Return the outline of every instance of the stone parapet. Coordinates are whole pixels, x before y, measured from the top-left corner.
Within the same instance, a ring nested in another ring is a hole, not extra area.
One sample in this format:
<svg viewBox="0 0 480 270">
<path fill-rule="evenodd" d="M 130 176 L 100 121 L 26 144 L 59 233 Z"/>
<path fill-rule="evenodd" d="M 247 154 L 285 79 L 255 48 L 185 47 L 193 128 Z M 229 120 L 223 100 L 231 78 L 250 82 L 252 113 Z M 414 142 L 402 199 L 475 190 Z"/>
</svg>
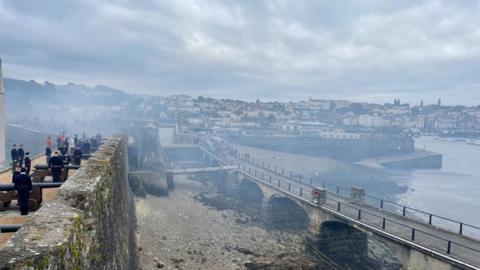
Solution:
<svg viewBox="0 0 480 270">
<path fill-rule="evenodd" d="M 70 178 L 60 189 L 57 198 L 53 201 L 44 205 L 40 210 L 33 214 L 29 220 L 7 243 L 0 251 L 0 269 L 135 269 L 137 260 L 135 237 L 136 222 L 133 197 L 129 188 L 127 178 L 128 167 L 127 158 L 127 138 L 123 135 L 114 135 L 78 170 L 75 176 Z"/>
</svg>

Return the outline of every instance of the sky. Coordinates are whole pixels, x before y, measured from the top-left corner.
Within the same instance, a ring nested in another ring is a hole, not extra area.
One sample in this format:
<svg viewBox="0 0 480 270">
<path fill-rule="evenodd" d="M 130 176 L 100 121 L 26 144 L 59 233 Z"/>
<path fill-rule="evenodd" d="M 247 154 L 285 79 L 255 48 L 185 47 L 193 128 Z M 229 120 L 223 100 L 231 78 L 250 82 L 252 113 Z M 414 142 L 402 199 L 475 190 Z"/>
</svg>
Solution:
<svg viewBox="0 0 480 270">
<path fill-rule="evenodd" d="M 0 0 L 0 56 L 3 60 L 4 73 L 7 77 L 59 83 L 75 82 L 90 85 L 102 84 L 135 93 L 161 95 L 182 94 L 229 98 L 289 101 L 313 98 L 328 98 L 380 103 L 398 98 L 416 105 L 423 99 L 426 104 L 435 102 L 440 97 L 444 104 L 480 105 L 480 1 L 468 0 L 441 1 L 437 0 L 362 0 L 272 0 L 268 1 L 254 0 L 120 0 L 116 1 L 102 0 Z"/>
</svg>

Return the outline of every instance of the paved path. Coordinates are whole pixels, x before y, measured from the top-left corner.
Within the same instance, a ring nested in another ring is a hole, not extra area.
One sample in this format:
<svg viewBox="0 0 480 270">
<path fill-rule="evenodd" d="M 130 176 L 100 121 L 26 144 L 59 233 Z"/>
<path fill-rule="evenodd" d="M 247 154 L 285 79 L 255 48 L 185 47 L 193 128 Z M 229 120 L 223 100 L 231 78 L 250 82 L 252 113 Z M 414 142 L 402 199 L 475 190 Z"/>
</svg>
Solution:
<svg viewBox="0 0 480 270">
<path fill-rule="evenodd" d="M 469 264 L 480 267 L 480 241 L 473 239 L 426 224 L 380 209 L 363 205 L 354 204 L 348 199 L 333 192 L 329 192 L 327 196 L 327 203 L 324 207 L 340 217 L 346 216 L 352 219 L 357 223 L 373 227 L 377 229 L 391 234 L 402 239 L 412 245 L 417 245 Z M 256 157 L 251 155 L 248 161 L 244 159 L 244 156 L 238 153 L 236 157 L 232 155 L 224 156 L 221 159 L 235 165 L 240 166 L 240 170 L 244 173 L 256 178 L 262 181 L 266 184 L 270 184 L 274 187 L 290 193 L 306 201 L 311 201 L 311 193 L 312 187 L 306 178 L 303 183 L 298 180 L 297 176 L 291 175 L 289 171 L 284 170 L 282 176 L 282 169 L 278 167 L 276 169 L 272 166 L 276 161 L 267 161 L 272 164 L 268 168 L 265 159 L 262 168 L 262 160 L 251 159 Z M 340 203 L 340 210 L 338 206 Z"/>
</svg>

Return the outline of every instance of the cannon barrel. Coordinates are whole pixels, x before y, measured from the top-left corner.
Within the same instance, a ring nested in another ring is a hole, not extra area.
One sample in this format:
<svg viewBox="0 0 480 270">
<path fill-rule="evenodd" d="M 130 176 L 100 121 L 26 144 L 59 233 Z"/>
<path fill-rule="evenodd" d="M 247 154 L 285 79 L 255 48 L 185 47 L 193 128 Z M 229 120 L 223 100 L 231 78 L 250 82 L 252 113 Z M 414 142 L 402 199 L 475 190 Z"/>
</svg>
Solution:
<svg viewBox="0 0 480 270">
<path fill-rule="evenodd" d="M 39 187 L 43 189 L 48 188 L 56 188 L 60 187 L 63 183 L 64 182 L 36 182 L 31 184 L 34 187 Z M 14 186 L 14 184 L 0 184 L 0 191 L 10 191 L 15 189 Z"/>
<path fill-rule="evenodd" d="M 35 170 L 48 170 L 49 168 L 47 164 L 38 164 L 34 166 Z M 64 168 L 67 169 L 79 169 L 80 167 L 80 165 L 65 165 Z"/>
<path fill-rule="evenodd" d="M 0 225 L 0 233 L 8 233 L 15 232 L 23 226 L 20 224 L 2 224 L 4 225 Z"/>
</svg>

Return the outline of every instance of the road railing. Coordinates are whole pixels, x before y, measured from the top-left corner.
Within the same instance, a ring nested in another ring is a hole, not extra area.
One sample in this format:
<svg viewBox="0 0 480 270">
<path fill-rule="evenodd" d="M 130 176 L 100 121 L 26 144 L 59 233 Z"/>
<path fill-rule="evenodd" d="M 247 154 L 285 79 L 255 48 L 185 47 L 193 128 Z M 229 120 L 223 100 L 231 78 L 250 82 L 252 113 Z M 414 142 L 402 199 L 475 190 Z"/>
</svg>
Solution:
<svg viewBox="0 0 480 270">
<path fill-rule="evenodd" d="M 341 201 L 335 192 L 327 192 L 327 201 L 324 205 L 319 204 L 318 206 L 327 208 L 340 214 L 347 216 L 360 222 L 401 238 L 405 240 L 446 255 L 453 258 L 473 264 L 478 263 L 476 260 L 480 254 L 480 250 L 475 248 L 470 247 L 457 241 L 440 236 L 414 226 L 405 224 L 397 219 L 387 217 L 346 201 Z M 286 181 L 275 175 L 265 173 L 254 165 L 248 166 L 239 162 L 237 166 L 239 170 L 257 180 L 269 185 L 273 188 L 308 202 L 313 203 L 311 194 L 312 188 Z"/>
<path fill-rule="evenodd" d="M 465 237 L 480 240 L 480 227 L 436 214 L 418 209 L 365 193 L 364 196 L 364 203 L 371 207 L 420 222 L 435 227 L 435 228 L 459 234 Z M 253 158 L 249 153 L 241 153 L 237 151 L 232 151 L 236 158 L 262 169 L 291 180 L 310 187 L 314 188 L 314 179 L 303 174 L 274 165 L 268 162 Z M 347 199 L 352 198 L 352 188 L 334 184 L 323 181 L 321 186 L 330 192 Z"/>
</svg>

